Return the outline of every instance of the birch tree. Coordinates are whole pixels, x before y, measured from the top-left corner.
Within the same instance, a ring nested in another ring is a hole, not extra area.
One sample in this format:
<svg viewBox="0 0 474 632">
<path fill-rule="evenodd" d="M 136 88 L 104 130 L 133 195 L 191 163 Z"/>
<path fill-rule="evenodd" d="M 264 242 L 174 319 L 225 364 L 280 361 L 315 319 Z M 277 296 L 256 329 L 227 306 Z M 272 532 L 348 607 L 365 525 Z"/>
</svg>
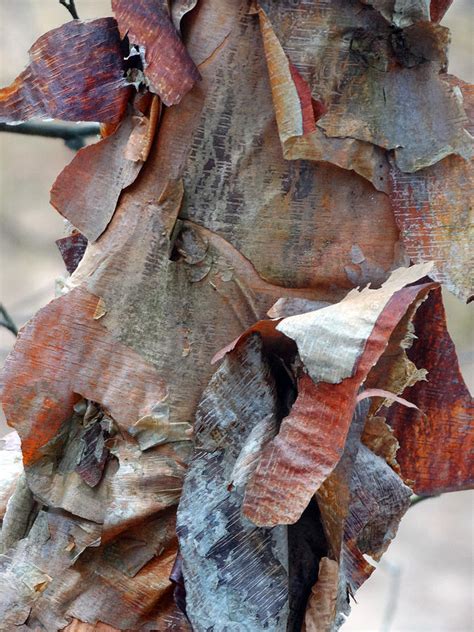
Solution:
<svg viewBox="0 0 474 632">
<path fill-rule="evenodd" d="M 3 468 L 1 494 L 0 608 L 3 630 L 80 632 L 118 630 L 225 632 L 337 631 L 349 613 L 351 600 L 391 541 L 413 497 L 463 489 L 472 485 L 472 400 L 464 383 L 446 325 L 440 290 L 442 285 L 466 302 L 473 295 L 470 226 L 473 88 L 447 73 L 448 28 L 439 25 L 450 0 L 112 0 L 111 17 L 87 21 L 74 19 L 42 36 L 31 46 L 29 66 L 0 95 L 0 120 L 7 124 L 43 119 L 100 123 L 101 140 L 80 150 L 51 187 L 51 205 L 68 221 L 69 233 L 58 242 L 68 272 L 62 295 L 41 309 L 21 330 L 3 371 L 3 407 L 12 432 L 4 441 L 3 456 L 22 451 L 23 471 Z"/>
</svg>

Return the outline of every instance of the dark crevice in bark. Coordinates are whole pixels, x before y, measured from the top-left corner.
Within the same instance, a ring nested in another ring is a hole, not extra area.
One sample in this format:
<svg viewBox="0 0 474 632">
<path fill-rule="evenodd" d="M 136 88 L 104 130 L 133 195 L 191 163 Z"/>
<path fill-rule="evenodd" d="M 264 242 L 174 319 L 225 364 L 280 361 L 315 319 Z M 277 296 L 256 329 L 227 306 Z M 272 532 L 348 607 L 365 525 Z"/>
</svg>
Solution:
<svg viewBox="0 0 474 632">
<path fill-rule="evenodd" d="M 324 533 L 319 508 L 315 499 L 313 498 L 299 520 L 294 524 L 288 526 L 289 585 L 289 614 L 287 632 L 299 632 L 302 628 L 307 603 L 312 587 L 317 582 L 320 559 L 328 554 L 328 546 Z"/>
</svg>

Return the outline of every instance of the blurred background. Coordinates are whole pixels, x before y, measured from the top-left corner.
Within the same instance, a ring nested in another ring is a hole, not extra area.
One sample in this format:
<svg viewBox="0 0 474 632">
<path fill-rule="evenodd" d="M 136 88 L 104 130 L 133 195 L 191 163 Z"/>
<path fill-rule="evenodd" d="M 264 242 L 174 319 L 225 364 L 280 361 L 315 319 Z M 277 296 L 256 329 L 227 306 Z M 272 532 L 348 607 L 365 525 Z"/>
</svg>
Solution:
<svg viewBox="0 0 474 632">
<path fill-rule="evenodd" d="M 474 631 L 473 590 L 473 528 L 474 492 L 461 492 L 423 501 L 409 510 L 403 520 L 398 534 L 376 571 L 356 595 L 358 604 L 353 606 L 351 617 L 343 627 L 343 632 L 470 632 Z M 18 326 L 22 325 L 40 308 L 54 297 L 55 279 L 64 275 L 64 266 L 54 241 L 63 235 L 64 222 L 49 204 L 49 190 L 56 177 L 75 154 L 62 141 L 0 132 L 0 299 Z M 0 0 L 0 86 L 9 85 L 28 63 L 28 49 L 41 34 L 71 19 L 68 12 L 57 0 Z M 443 21 L 451 30 L 450 72 L 467 81 L 474 82 L 472 25 L 474 12 L 474 4 L 468 0 L 456 0 Z M 455 342 L 465 378 L 473 392 L 474 382 L 474 353 L 473 310 L 446 292 L 445 297 L 450 332 Z M 111 15 L 110 0 L 75 0 L 80 18 L 85 19 Z M 14 342 L 14 335 L 0 327 L 0 361 L 2 365 Z M 9 431 L 0 419 L 0 436 Z"/>
</svg>

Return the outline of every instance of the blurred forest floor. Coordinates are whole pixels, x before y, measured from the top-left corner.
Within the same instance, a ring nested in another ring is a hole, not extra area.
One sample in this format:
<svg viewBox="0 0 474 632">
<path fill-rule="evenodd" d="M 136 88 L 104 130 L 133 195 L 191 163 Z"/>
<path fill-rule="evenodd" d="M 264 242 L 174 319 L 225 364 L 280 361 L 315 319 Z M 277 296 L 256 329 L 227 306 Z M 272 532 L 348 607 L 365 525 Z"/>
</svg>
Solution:
<svg viewBox="0 0 474 632">
<path fill-rule="evenodd" d="M 472 538 L 473 534 L 473 492 L 460 492 L 424 501 L 410 510 L 402 521 L 399 533 L 374 574 L 356 595 L 357 601 L 349 620 L 343 627 L 344 632 L 469 632 L 474 631 Z M 0 298 L 19 327 L 54 296 L 55 279 L 64 275 L 64 266 L 53 240 L 63 236 L 63 219 L 49 206 L 49 190 L 54 180 L 74 154 L 62 141 L 2 133 L 0 139 L 1 181 L 0 186 Z M 41 34 L 69 20 L 68 12 L 55 0 L 0 0 L 0 83 L 7 86 L 27 64 L 29 47 Z M 468 81 L 474 81 L 473 48 L 473 24 L 474 4 L 466 0 L 457 0 L 448 12 L 443 23 L 452 30 L 450 72 Z M 445 292 L 449 328 L 457 347 L 465 378 L 472 391 L 474 387 L 474 357 L 473 306 L 466 306 Z M 110 0 L 75 0 L 79 15 L 84 19 L 110 15 Z M 2 364 L 14 343 L 14 336 L 9 332 L 0 328 L 0 360 Z M 0 436 L 8 431 L 0 419 Z"/>
</svg>

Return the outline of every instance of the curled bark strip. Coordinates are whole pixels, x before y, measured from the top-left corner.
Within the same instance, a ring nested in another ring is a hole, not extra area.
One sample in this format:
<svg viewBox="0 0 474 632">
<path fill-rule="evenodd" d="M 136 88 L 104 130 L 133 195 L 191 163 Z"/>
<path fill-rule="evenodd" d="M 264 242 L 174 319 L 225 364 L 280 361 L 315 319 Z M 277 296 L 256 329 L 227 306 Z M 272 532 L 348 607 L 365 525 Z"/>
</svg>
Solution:
<svg viewBox="0 0 474 632">
<path fill-rule="evenodd" d="M 313 99 L 309 85 L 291 63 L 276 36 L 264 10 L 260 7 L 258 11 L 275 111 L 282 148 L 286 159 L 301 159 L 330 162 L 342 168 L 352 170 L 369 180 L 377 190 L 386 191 L 388 186 L 388 164 L 382 150 L 370 144 L 349 138 L 339 139 L 329 139 L 316 125 L 316 121 L 327 111 L 324 103 Z"/>
<path fill-rule="evenodd" d="M 34 117 L 63 119 L 70 121 L 97 121 L 107 123 L 118 123 L 124 115 L 130 94 L 130 88 L 126 86 L 123 78 L 122 55 L 116 21 L 112 18 L 103 18 L 89 22 L 71 21 L 41 36 L 30 50 L 30 64 L 9 87 L 0 90 L 0 120 L 6 122 L 21 122 Z"/>
<path fill-rule="evenodd" d="M 394 151 L 396 165 L 404 172 L 414 172 L 434 164 L 448 155 L 458 154 L 468 158 L 473 152 L 471 140 L 464 130 L 465 116 L 462 106 L 446 87 L 438 73 L 446 67 L 446 50 L 449 39 L 447 29 L 429 21 L 404 23 L 399 26 L 401 32 L 394 33 L 392 25 L 380 14 L 366 7 L 337 0 L 322 12 L 319 3 L 301 5 L 288 2 L 278 5 L 267 0 L 261 0 L 259 4 L 266 15 L 283 50 L 310 88 L 312 97 L 324 106 L 325 113 L 317 119 L 316 125 L 330 139 L 352 139 Z M 422 92 L 416 88 L 421 82 L 426 87 Z M 292 115 L 295 122 L 302 118 Z"/>
<path fill-rule="evenodd" d="M 376 397 L 381 398 L 381 397 L 392 402 L 396 402 L 409 408 L 419 409 L 416 405 L 390 392 L 383 389 L 377 388 L 363 390 L 357 397 L 356 400 L 358 402 L 362 400 L 362 399 Z"/>
<path fill-rule="evenodd" d="M 134 126 L 131 132 L 130 137 L 124 152 L 125 158 L 128 160 L 146 162 L 153 142 L 160 116 L 162 107 L 161 101 L 157 95 L 153 95 L 149 107 L 144 110 L 146 111 L 134 117 Z"/>
<path fill-rule="evenodd" d="M 145 65 L 144 71 L 149 83 L 150 90 L 159 95 L 165 105 L 170 106 L 178 103 L 200 77 L 199 72 L 176 31 L 164 2 L 152 0 L 138 0 L 132 3 L 127 0 L 113 0 L 112 5 L 122 36 L 128 35 L 130 42 L 143 48 Z"/>
<path fill-rule="evenodd" d="M 406 285 L 416 282 L 430 272 L 432 263 L 406 268 L 400 268 L 394 271 L 380 289 L 374 290 L 368 287 L 361 290 L 356 289 L 347 294 L 342 301 L 315 311 L 283 319 L 277 326 L 278 330 L 295 341 L 304 366 L 315 383 L 324 382 L 336 384 L 353 375 L 367 340 L 377 321 L 395 293 Z"/>
<path fill-rule="evenodd" d="M 212 365 L 216 363 L 220 360 L 228 353 L 232 351 L 242 339 L 245 336 L 249 335 L 254 332 L 258 332 L 262 335 L 265 342 L 272 339 L 278 344 L 283 342 L 284 337 L 276 330 L 276 326 L 280 320 L 265 320 L 259 321 L 247 329 L 244 334 L 241 334 L 231 342 L 221 349 L 212 357 L 211 361 Z"/>
<path fill-rule="evenodd" d="M 137 178 L 143 162 L 127 159 L 125 152 L 131 135 L 136 127 L 132 117 L 127 117 L 115 132 L 102 140 L 79 151 L 70 164 L 66 166 L 56 180 L 51 190 L 51 204 L 59 213 L 65 217 L 91 242 L 97 240 L 107 227 L 114 212 L 121 192 Z"/>
<path fill-rule="evenodd" d="M 300 290 L 293 290 L 285 288 L 284 293 L 289 295 L 287 298 L 279 298 L 278 300 L 267 313 L 272 317 L 271 320 L 262 320 L 257 322 L 220 350 L 212 357 L 211 364 L 215 364 L 220 360 L 228 353 L 232 351 L 242 339 L 254 332 L 262 334 L 264 344 L 267 349 L 283 356 L 289 356 L 294 355 L 295 345 L 293 341 L 282 333 L 278 331 L 277 327 L 283 318 L 321 309 L 330 305 L 324 301 L 316 301 L 304 298 L 299 298 Z M 311 296 L 311 289 L 306 289 L 305 294 Z"/>
<path fill-rule="evenodd" d="M 336 466 L 342 454 L 357 401 L 357 394 L 372 367 L 381 356 L 394 329 L 416 297 L 426 289 L 424 285 L 405 288 L 395 293 L 384 308 L 366 342 L 364 350 L 356 364 L 354 375 L 343 380 L 338 384 L 323 382 L 315 383 L 303 372 L 298 379 L 298 397 L 289 414 L 282 422 L 279 433 L 264 449 L 259 463 L 247 486 L 243 508 L 244 514 L 257 525 L 273 526 L 277 524 L 291 524 L 297 520 L 313 495 Z"/>
<path fill-rule="evenodd" d="M 440 292 L 438 291 L 428 298 L 418 311 L 414 320 L 416 336 L 412 347 L 408 352 L 408 357 L 418 366 L 423 366 L 427 371 L 426 381 L 421 381 L 405 390 L 404 395 L 424 413 L 395 406 L 389 410 L 388 419 L 400 444 L 397 459 L 404 479 L 412 482 L 414 492 L 421 494 L 433 494 L 472 486 L 474 479 L 472 467 L 472 456 L 474 449 L 474 413 L 473 400 L 460 372 L 454 345 L 447 330 Z"/>
</svg>

